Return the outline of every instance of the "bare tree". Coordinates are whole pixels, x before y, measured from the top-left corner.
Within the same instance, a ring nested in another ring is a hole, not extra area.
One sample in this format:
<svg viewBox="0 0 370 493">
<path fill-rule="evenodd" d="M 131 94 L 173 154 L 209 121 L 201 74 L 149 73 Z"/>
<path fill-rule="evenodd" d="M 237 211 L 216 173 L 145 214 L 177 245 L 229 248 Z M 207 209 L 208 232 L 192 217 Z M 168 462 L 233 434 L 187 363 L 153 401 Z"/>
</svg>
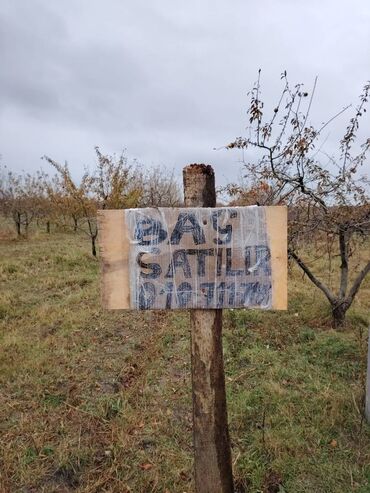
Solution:
<svg viewBox="0 0 370 493">
<path fill-rule="evenodd" d="M 35 176 L 28 173 L 18 174 L 11 172 L 5 167 L 0 168 L 0 204 L 3 214 L 13 220 L 18 237 L 24 236 L 28 236 L 29 227 L 33 220 L 39 215 L 41 206 L 41 190 L 40 186 L 41 180 L 41 172 L 37 172 Z"/>
<path fill-rule="evenodd" d="M 356 146 L 360 120 L 365 113 L 370 91 L 370 83 L 365 85 L 354 115 L 350 120 L 345 132 L 339 143 L 337 156 L 328 155 L 320 148 L 322 132 L 331 122 L 348 108 L 344 108 L 318 128 L 309 123 L 309 117 L 317 80 L 310 96 L 301 83 L 291 88 L 285 71 L 282 75 L 284 86 L 279 99 L 270 116 L 266 118 L 262 98 L 259 71 L 258 79 L 250 93 L 248 137 L 240 137 L 228 145 L 228 149 L 254 150 L 254 162 L 244 162 L 246 174 L 257 184 L 266 184 L 270 193 L 265 193 L 265 201 L 260 205 L 286 203 L 291 205 L 290 216 L 289 255 L 317 288 L 323 292 L 331 306 L 334 327 L 341 327 L 345 320 L 345 316 L 370 269 L 370 260 L 350 277 L 350 260 L 359 238 L 364 238 L 369 233 L 370 213 L 367 178 L 359 175 L 370 147 L 370 138 L 366 138 L 361 144 Z M 322 233 L 322 239 L 336 246 L 341 260 L 339 268 L 339 284 L 334 288 L 328 286 L 303 257 L 300 251 L 303 238 L 308 238 Z M 240 199 L 240 191 L 234 190 Z"/>
<path fill-rule="evenodd" d="M 169 170 L 164 167 L 156 166 L 143 171 L 140 176 L 141 186 L 142 192 L 140 200 L 140 207 L 177 207 L 181 204 L 182 199 L 179 185 L 175 177 L 173 170 Z"/>
</svg>

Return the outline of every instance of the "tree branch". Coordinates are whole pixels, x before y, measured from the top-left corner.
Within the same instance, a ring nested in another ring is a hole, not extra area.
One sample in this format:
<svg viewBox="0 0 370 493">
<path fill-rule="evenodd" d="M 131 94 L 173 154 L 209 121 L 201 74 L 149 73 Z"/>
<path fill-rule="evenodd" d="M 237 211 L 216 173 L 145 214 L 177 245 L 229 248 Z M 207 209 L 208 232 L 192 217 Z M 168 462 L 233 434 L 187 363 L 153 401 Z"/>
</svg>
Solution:
<svg viewBox="0 0 370 493">
<path fill-rule="evenodd" d="M 358 291 L 361 285 L 366 276 L 370 271 L 370 262 L 369 260 L 367 264 L 358 275 L 355 280 L 349 292 L 347 299 L 347 301 L 349 305 L 350 306 Z"/>
<path fill-rule="evenodd" d="M 290 257 L 294 259 L 298 265 L 305 273 L 309 278 L 325 295 L 331 304 L 332 304 L 336 301 L 334 296 L 327 287 L 326 285 L 325 285 L 318 279 L 316 277 L 302 260 L 292 249 L 288 249 L 288 253 Z"/>
</svg>

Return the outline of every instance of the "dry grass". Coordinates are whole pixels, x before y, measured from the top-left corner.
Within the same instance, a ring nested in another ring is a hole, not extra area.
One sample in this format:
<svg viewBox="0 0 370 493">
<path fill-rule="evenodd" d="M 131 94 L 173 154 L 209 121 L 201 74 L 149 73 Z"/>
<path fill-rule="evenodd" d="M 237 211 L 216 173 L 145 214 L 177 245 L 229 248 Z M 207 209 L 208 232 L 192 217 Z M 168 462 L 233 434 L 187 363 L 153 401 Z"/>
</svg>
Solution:
<svg viewBox="0 0 370 493">
<path fill-rule="evenodd" d="M 0 492 L 59 492 L 180 493 L 193 491 L 188 315 L 184 312 L 104 312 L 99 305 L 97 262 L 89 256 L 89 245 L 79 236 L 57 234 L 39 234 L 27 242 L 1 238 L 0 297 Z M 294 268 L 290 280 L 290 309 L 283 313 L 236 310 L 225 312 L 225 365 L 235 478 L 239 492 L 334 493 L 370 491 L 370 430 L 363 420 L 364 381 L 370 286 L 369 278 L 348 317 L 348 326 L 342 333 L 330 330 L 330 314 L 324 299 Z"/>
</svg>

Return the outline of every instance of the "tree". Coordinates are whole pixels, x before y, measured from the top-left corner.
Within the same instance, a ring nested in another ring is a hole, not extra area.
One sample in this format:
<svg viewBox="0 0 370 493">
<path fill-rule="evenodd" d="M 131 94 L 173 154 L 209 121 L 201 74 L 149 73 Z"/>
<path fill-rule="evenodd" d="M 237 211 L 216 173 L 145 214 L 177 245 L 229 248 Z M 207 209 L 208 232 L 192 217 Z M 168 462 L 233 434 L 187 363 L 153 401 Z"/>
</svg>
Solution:
<svg viewBox="0 0 370 493">
<path fill-rule="evenodd" d="M 70 195 L 65 192 L 64 182 L 57 173 L 50 178 L 45 174 L 42 184 L 44 199 L 43 218 L 46 222 L 46 228 L 47 232 L 50 232 L 50 226 L 51 222 L 68 229 L 70 229 L 71 225 L 70 223 L 72 218 L 72 227 L 74 232 L 77 232 L 80 220 L 82 216 L 82 212 L 80 204 Z"/>
<path fill-rule="evenodd" d="M 69 213 L 74 222 L 74 230 L 79 229 L 89 236 L 93 256 L 97 256 L 96 243 L 98 234 L 97 215 L 97 209 L 105 209 L 135 207 L 138 205 L 142 191 L 134 179 L 134 168 L 128 164 L 127 160 L 123 154 L 119 157 L 102 154 L 97 146 L 96 149 L 97 161 L 95 169 L 91 173 L 86 171 L 79 184 L 74 181 L 67 163 L 63 165 L 46 156 L 43 158 L 55 168 L 59 176 L 62 193 L 53 193 L 51 189 L 49 195 L 64 213 Z"/>
<path fill-rule="evenodd" d="M 142 193 L 140 200 L 140 207 L 176 207 L 180 206 L 182 199 L 180 189 L 178 183 L 175 178 L 173 170 L 169 170 L 163 167 L 155 166 L 141 173 L 140 177 Z"/>
<path fill-rule="evenodd" d="M 323 131 L 331 122 L 349 107 L 343 109 L 318 128 L 309 123 L 309 117 L 315 91 L 316 83 L 310 96 L 301 83 L 291 87 L 285 71 L 282 75 L 284 86 L 277 104 L 273 109 L 270 117 L 265 117 L 264 103 L 261 98 L 260 71 L 258 78 L 249 94 L 251 98 L 249 109 L 249 137 L 240 137 L 228 145 L 228 149 L 254 150 L 255 162 L 244 162 L 245 173 L 256 184 L 267 184 L 271 193 L 266 194 L 263 205 L 285 203 L 290 204 L 289 223 L 289 255 L 317 288 L 323 292 L 331 306 L 333 326 L 337 328 L 343 326 L 346 314 L 370 269 L 370 260 L 361 267 L 358 272 L 350 272 L 350 260 L 357 243 L 368 235 L 370 222 L 370 207 L 366 177 L 358 176 L 366 160 L 370 145 L 370 137 L 357 146 L 357 140 L 360 120 L 366 112 L 370 89 L 369 82 L 364 86 L 359 102 L 340 142 L 337 155 L 327 155 L 320 146 Z M 338 285 L 333 289 L 325 283 L 304 258 L 303 240 L 319 234 L 325 242 L 328 255 L 332 252 L 327 246 L 336 243 L 340 260 Z M 240 192 L 234 189 L 234 193 L 240 198 Z"/>
<path fill-rule="evenodd" d="M 0 168 L 0 204 L 3 214 L 13 220 L 18 237 L 24 236 L 28 236 L 29 227 L 33 220 L 39 215 L 41 208 L 41 198 L 42 192 L 40 186 L 41 176 L 41 172 L 37 172 L 36 176 L 28 173 L 24 174 L 17 174 L 9 170 L 5 167 Z"/>
<path fill-rule="evenodd" d="M 92 193 L 92 182 L 91 178 L 87 172 L 82 177 L 80 184 L 77 184 L 73 179 L 67 163 L 62 165 L 46 156 L 44 158 L 55 168 L 59 175 L 61 182 L 62 194 L 51 196 L 55 201 L 54 203 L 62 207 L 71 205 L 70 214 L 77 214 L 81 219 L 81 223 L 75 226 L 89 236 L 91 243 L 92 255 L 96 257 L 97 253 L 96 246 L 96 242 L 98 231 L 96 217 L 97 205 Z"/>
<path fill-rule="evenodd" d="M 137 166 L 129 164 L 126 156 L 122 153 L 118 158 L 114 155 L 106 155 L 101 153 L 99 147 L 95 147 L 97 158 L 97 163 L 96 168 L 92 175 L 91 185 L 100 209 L 115 209 L 137 207 L 141 199 L 143 192 L 143 185 L 137 177 L 139 175 Z"/>
</svg>

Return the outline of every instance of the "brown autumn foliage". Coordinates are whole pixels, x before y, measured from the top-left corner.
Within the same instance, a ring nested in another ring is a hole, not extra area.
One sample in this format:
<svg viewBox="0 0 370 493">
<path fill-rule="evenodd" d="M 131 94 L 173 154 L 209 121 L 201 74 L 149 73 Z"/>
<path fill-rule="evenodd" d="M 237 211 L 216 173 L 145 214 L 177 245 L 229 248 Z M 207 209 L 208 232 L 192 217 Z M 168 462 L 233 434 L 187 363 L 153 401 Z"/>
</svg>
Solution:
<svg viewBox="0 0 370 493">
<path fill-rule="evenodd" d="M 98 209 L 121 209 L 138 207 L 161 206 L 172 206 L 178 204 L 180 195 L 179 189 L 172 173 L 168 174 L 160 168 L 153 168 L 146 172 L 135 162 L 129 165 L 127 157 L 123 153 L 119 156 L 103 154 L 98 147 L 95 147 L 97 162 L 92 172 L 86 172 L 79 183 L 73 180 L 71 173 L 67 164 L 62 165 L 48 157 L 43 158 L 57 170 L 59 185 L 57 193 L 50 192 L 49 196 L 56 206 L 69 212 L 74 222 L 74 229 L 80 229 L 88 235 L 91 241 L 92 254 L 96 257 L 96 242 L 98 234 L 98 227 L 96 218 Z"/>
</svg>

